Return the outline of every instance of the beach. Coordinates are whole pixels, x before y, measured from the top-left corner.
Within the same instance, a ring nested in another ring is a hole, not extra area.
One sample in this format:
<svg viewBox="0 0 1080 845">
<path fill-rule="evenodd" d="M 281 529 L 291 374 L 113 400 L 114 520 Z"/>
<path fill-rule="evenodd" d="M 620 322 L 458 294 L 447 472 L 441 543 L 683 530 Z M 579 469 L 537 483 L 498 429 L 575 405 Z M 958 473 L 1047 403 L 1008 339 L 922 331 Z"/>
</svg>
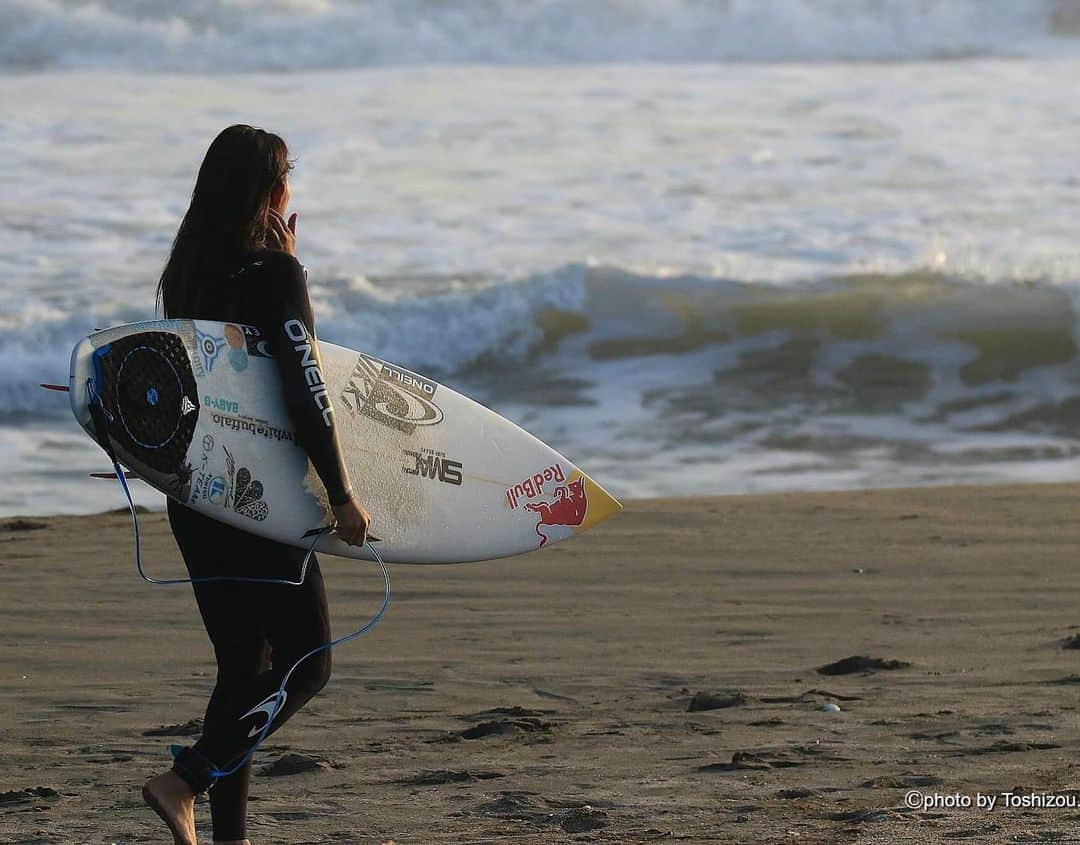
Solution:
<svg viewBox="0 0 1080 845">
<path fill-rule="evenodd" d="M 384 621 L 365 637 L 336 650 L 330 685 L 259 750 L 248 836 L 260 843 L 837 842 L 1064 842 L 1075 830 L 1080 811 L 1066 808 L 909 808 L 904 795 L 1052 794 L 1065 802 L 1080 794 L 1075 758 L 1080 731 L 1077 709 L 1080 571 L 1069 564 L 1080 541 L 1074 514 L 1080 485 L 1030 485 L 633 500 L 620 516 L 565 544 L 516 559 L 442 567 L 392 566 L 393 602 Z M 161 842 L 164 832 L 139 797 L 138 786 L 168 764 L 168 744 L 190 742 L 213 683 L 214 663 L 189 587 L 150 587 L 135 574 L 127 513 L 0 520 L 1 668 L 0 842 L 12 843 Z M 323 557 L 336 635 L 360 626 L 378 607 L 382 589 L 375 565 Z M 183 573 L 164 514 L 142 515 L 145 567 L 158 577 Z M 201 839 L 210 841 L 208 807 L 198 806 Z"/>
<path fill-rule="evenodd" d="M 335 650 L 330 685 L 259 750 L 249 816 L 252 845 L 312 843 L 1024 843 L 1080 840 L 1080 617 L 1072 555 L 1080 543 L 1080 261 L 1076 233 L 1080 0 L 786 0 L 779 2 L 660 0 L 282 0 L 265 4 L 171 0 L 18 0 L 0 4 L 0 213 L 6 237 L 0 259 L 0 844 L 168 842 L 138 788 L 199 734 L 216 667 L 189 585 L 156 588 L 138 578 L 122 492 L 97 478 L 110 461 L 72 418 L 67 396 L 72 349 L 96 330 L 162 317 L 154 296 L 213 138 L 232 124 L 278 132 L 289 148 L 289 208 L 318 336 L 443 392 L 458 391 L 537 437 L 627 505 L 624 513 L 555 546 L 515 559 L 432 568 L 393 566 L 393 604 L 372 632 Z M 358 629 L 379 610 L 384 584 L 375 564 L 323 557 L 336 636 Z M 185 575 L 157 490 L 135 482 L 146 570 L 159 578 Z M 206 469 L 215 440 L 198 439 L 178 474 L 220 497 L 225 478 Z M 252 520 L 265 516 L 273 465 L 260 459 L 240 466 Z M 512 491 L 522 477 L 491 447 L 482 471 Z M 449 448 L 423 458 L 448 483 L 467 456 Z M 451 549 L 433 510 L 415 526 Z M 201 841 L 211 841 L 206 803 L 198 807 Z M 203 408 L 235 398 L 199 396 Z"/>
</svg>

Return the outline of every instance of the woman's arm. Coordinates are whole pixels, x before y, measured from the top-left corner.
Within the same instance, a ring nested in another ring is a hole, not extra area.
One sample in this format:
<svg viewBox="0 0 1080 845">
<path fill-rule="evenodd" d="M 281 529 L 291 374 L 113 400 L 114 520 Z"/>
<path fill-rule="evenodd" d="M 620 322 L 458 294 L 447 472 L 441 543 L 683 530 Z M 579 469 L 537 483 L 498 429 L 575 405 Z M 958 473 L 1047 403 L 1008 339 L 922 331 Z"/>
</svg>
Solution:
<svg viewBox="0 0 1080 845">
<path fill-rule="evenodd" d="M 260 254 L 252 264 L 263 269 L 258 289 L 251 292 L 260 300 L 260 325 L 273 349 L 282 383 L 284 400 L 294 427 L 297 441 L 307 452 L 326 489 L 331 505 L 341 504 L 351 496 L 351 489 L 347 470 L 342 459 L 330 397 L 323 378 L 321 358 L 314 327 L 314 321 L 302 267 L 296 259 L 282 252 L 267 251 Z"/>
<path fill-rule="evenodd" d="M 281 251 L 268 250 L 259 254 L 250 266 L 260 267 L 258 287 L 251 292 L 259 307 L 259 325 L 270 342 L 281 378 L 284 398 L 295 432 L 296 441 L 307 453 L 324 486 L 339 523 L 338 532 L 344 541 L 359 545 L 364 542 L 369 518 L 362 507 L 353 501 L 349 475 L 342 458 L 330 395 L 324 381 L 321 359 L 303 268 L 293 256 Z"/>
<path fill-rule="evenodd" d="M 362 504 L 352 497 L 347 472 L 341 459 L 340 447 L 333 426 L 329 426 L 332 431 L 332 452 L 336 461 L 325 460 L 325 454 L 317 457 L 309 450 L 309 454 L 328 491 L 333 488 L 343 488 L 346 493 L 344 500 L 339 503 L 331 495 L 330 502 L 336 519 L 335 532 L 348 545 L 361 546 L 366 542 L 370 516 Z M 285 261 L 290 274 L 294 277 L 294 287 L 298 292 L 296 296 L 308 334 L 312 338 L 311 346 L 318 361 L 318 345 L 314 335 L 314 322 L 306 285 L 306 272 L 295 258 L 296 224 L 298 215 L 294 212 L 287 221 L 276 208 L 270 208 L 267 222 L 269 239 L 288 257 Z M 339 476 L 341 481 L 328 484 L 326 479 Z M 341 472 L 334 469 L 335 461 Z M 321 438 L 316 434 L 313 439 L 317 441 Z M 329 406 L 329 396 L 326 401 Z M 317 431 L 317 426 L 311 426 Z"/>
</svg>

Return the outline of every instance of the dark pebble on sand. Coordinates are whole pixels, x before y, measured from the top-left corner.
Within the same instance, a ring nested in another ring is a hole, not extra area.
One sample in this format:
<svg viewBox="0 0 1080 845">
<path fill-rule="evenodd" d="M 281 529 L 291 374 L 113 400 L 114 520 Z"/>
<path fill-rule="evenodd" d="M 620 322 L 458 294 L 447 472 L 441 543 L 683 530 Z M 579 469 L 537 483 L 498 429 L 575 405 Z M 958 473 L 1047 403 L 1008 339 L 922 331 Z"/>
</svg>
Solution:
<svg viewBox="0 0 1080 845">
<path fill-rule="evenodd" d="M 815 697 L 834 699 L 838 701 L 859 701 L 863 700 L 860 696 L 850 695 L 843 695 L 826 690 L 818 689 L 810 689 L 796 695 L 782 696 L 762 696 L 759 700 L 763 703 L 795 703 L 804 702 Z"/>
<path fill-rule="evenodd" d="M 715 771 L 762 770 L 772 768 L 772 763 L 757 755 L 749 752 L 735 752 L 730 763 L 716 763 L 699 766 L 697 770 L 702 772 Z"/>
<path fill-rule="evenodd" d="M 538 697 L 559 701 L 577 704 L 578 700 L 572 697 L 540 688 L 534 688 L 533 691 Z"/>
<path fill-rule="evenodd" d="M 727 708 L 746 705 L 748 700 L 742 692 L 720 693 L 697 692 L 691 699 L 687 708 L 687 712 L 696 712 Z"/>
<path fill-rule="evenodd" d="M 1019 753 L 1042 750 L 1052 750 L 1061 748 L 1060 744 L 1050 743 L 1013 742 L 1000 740 L 986 747 L 969 749 L 963 753 L 974 755 L 979 754 L 1008 753 Z"/>
<path fill-rule="evenodd" d="M 287 753 L 262 769 L 262 774 L 269 776 L 286 776 L 307 773 L 331 768 L 330 764 L 326 762 L 307 755 L 294 753 Z"/>
<path fill-rule="evenodd" d="M 201 734 L 203 727 L 202 719 L 192 719 L 184 723 L 172 725 L 162 726 L 153 729 L 149 729 L 143 732 L 143 736 L 191 736 Z"/>
<path fill-rule="evenodd" d="M 47 787 L 32 787 L 24 789 L 4 792 L 0 792 L 0 806 L 17 804 L 30 802 L 39 798 L 52 799 L 59 797 L 59 793 L 54 789 Z"/>
<path fill-rule="evenodd" d="M 586 805 L 582 807 L 569 810 L 562 814 L 559 820 L 560 827 L 567 833 L 580 833 L 603 828 L 608 824 L 608 815 L 602 811 Z"/>
<path fill-rule="evenodd" d="M 564 802 L 547 800 L 535 793 L 516 791 L 502 792 L 496 799 L 481 804 L 476 807 L 475 812 L 482 815 L 528 822 L 537 825 L 557 825 L 568 833 L 582 833 L 602 828 L 608 824 L 608 814 L 588 804 L 566 807 Z M 552 813 L 552 807 L 561 804 L 563 808 Z"/>
<path fill-rule="evenodd" d="M 415 776 L 399 780 L 398 783 L 413 785 L 438 785 L 452 783 L 470 782 L 500 778 L 506 776 L 502 772 L 482 770 L 478 771 L 458 770 L 436 770 L 422 772 Z"/>
<path fill-rule="evenodd" d="M 34 520 L 20 518 L 16 518 L 0 523 L 0 531 L 13 532 L 41 530 L 47 528 L 47 524 L 43 522 Z"/>
<path fill-rule="evenodd" d="M 787 800 L 804 798 L 821 795 L 821 791 L 810 788 L 792 788 L 790 789 L 782 789 L 775 793 L 775 797 Z"/>
<path fill-rule="evenodd" d="M 538 802 L 534 797 L 534 793 L 513 791 L 503 793 L 497 798 L 481 804 L 476 807 L 476 812 L 480 814 L 500 818 L 510 819 L 533 822 L 543 822 L 549 814 Z"/>
<path fill-rule="evenodd" d="M 427 740 L 425 741 L 430 744 L 450 744 L 459 743 L 464 741 L 462 737 L 459 733 L 445 733 Z"/>
<path fill-rule="evenodd" d="M 507 707 L 503 706 L 493 708 L 461 717 L 471 721 L 488 721 L 495 717 L 528 718 L 534 718 L 552 714 L 557 711 L 525 708 L 520 706 L 513 706 Z"/>
<path fill-rule="evenodd" d="M 477 739 L 489 736 L 525 732 L 542 732 L 550 729 L 550 724 L 534 718 L 513 719 L 482 722 L 458 733 L 462 738 L 468 740 Z"/>
<path fill-rule="evenodd" d="M 868 809 L 870 808 L 841 812 L 833 813 L 828 816 L 831 820 L 861 823 L 870 822 L 878 822 L 887 820 L 891 818 L 893 814 L 889 809 Z"/>
<path fill-rule="evenodd" d="M 918 774 L 910 773 L 897 776 L 879 776 L 863 782 L 861 787 L 872 789 L 887 788 L 896 789 L 918 787 L 929 787 L 941 785 L 944 781 L 939 777 L 927 774 Z"/>
<path fill-rule="evenodd" d="M 1061 648 L 1073 650 L 1080 649 L 1080 634 L 1075 634 L 1064 638 L 1061 642 Z"/>
<path fill-rule="evenodd" d="M 872 672 L 882 670 L 892 671 L 911 667 L 909 662 L 897 660 L 887 660 L 865 656 L 851 656 L 820 667 L 816 670 L 819 674 L 832 676 Z"/>
</svg>

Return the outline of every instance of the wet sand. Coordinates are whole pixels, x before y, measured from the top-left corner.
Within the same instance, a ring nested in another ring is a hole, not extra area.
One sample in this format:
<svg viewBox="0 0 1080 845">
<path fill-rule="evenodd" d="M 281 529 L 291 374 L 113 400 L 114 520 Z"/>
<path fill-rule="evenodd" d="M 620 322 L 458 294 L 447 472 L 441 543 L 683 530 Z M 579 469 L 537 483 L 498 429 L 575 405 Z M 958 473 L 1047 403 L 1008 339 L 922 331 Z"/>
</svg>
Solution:
<svg viewBox="0 0 1080 845">
<path fill-rule="evenodd" d="M 1080 717 L 1080 646 L 1079 486 L 1047 485 L 632 501 L 623 514 L 574 540 L 526 558 L 441 568 L 394 567 L 394 600 L 386 618 L 371 634 L 336 651 L 334 676 L 326 690 L 267 743 L 256 761 L 259 770 L 290 754 L 314 759 L 314 771 L 255 778 L 249 835 L 254 843 L 845 842 L 1076 842 L 1080 809 L 908 809 L 906 791 L 969 795 L 1007 791 L 1080 795 Z M 168 765 L 167 744 L 189 739 L 145 733 L 199 718 L 213 682 L 213 660 L 188 587 L 147 586 L 134 573 L 128 517 L 113 515 L 0 522 L 0 843 L 168 842 L 137 791 L 144 778 Z M 324 557 L 337 634 L 357 626 L 375 610 L 382 595 L 375 566 Z M 162 514 L 143 517 L 145 561 L 154 574 L 181 574 L 179 559 Z M 874 658 L 840 664 L 846 674 L 823 674 L 817 669 L 851 657 Z M 199 805 L 201 841 L 210 841 L 207 807 Z"/>
</svg>

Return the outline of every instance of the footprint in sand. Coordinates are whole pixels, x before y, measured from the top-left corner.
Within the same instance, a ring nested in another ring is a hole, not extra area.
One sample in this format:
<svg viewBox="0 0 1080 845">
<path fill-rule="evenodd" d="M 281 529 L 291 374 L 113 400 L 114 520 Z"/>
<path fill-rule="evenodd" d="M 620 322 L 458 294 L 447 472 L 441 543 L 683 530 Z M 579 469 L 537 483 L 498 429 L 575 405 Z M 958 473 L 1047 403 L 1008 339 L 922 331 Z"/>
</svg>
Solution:
<svg viewBox="0 0 1080 845">
<path fill-rule="evenodd" d="M 746 695 L 739 691 L 735 691 L 724 693 L 713 693 L 701 691 L 694 694 L 687 706 L 687 712 L 698 712 L 743 706 L 749 702 Z"/>
<path fill-rule="evenodd" d="M 830 676 L 835 676 L 862 673 L 872 673 L 876 671 L 893 671 L 908 668 L 913 664 L 908 662 L 892 659 L 887 660 L 868 656 L 851 656 L 832 663 L 827 664 L 816 669 L 819 674 Z"/>
<path fill-rule="evenodd" d="M 440 785 L 454 783 L 463 783 L 494 779 L 505 777 L 505 773 L 496 771 L 480 770 L 475 771 L 461 770 L 436 770 L 432 771 L 424 771 L 414 776 L 397 780 L 396 783 L 410 785 Z"/>
<path fill-rule="evenodd" d="M 192 736 L 202 734 L 203 724 L 202 719 L 192 719 L 184 723 L 164 726 L 143 731 L 143 736 Z"/>
<path fill-rule="evenodd" d="M 331 762 L 303 754 L 289 752 L 284 754 L 276 760 L 262 768 L 261 773 L 267 776 L 287 776 L 333 769 L 337 767 Z"/>
<path fill-rule="evenodd" d="M 34 811 L 46 809 L 50 806 L 49 802 L 59 799 L 60 793 L 50 787 L 36 786 L 13 791 L 0 792 L 0 808 L 9 808 L 19 811 Z"/>
<path fill-rule="evenodd" d="M 531 792 L 504 792 L 494 800 L 477 805 L 472 814 L 522 821 L 537 825 L 561 827 L 566 833 L 581 833 L 599 829 L 608 825 L 610 821 L 608 813 L 591 804 L 574 801 L 550 800 Z"/>
</svg>

